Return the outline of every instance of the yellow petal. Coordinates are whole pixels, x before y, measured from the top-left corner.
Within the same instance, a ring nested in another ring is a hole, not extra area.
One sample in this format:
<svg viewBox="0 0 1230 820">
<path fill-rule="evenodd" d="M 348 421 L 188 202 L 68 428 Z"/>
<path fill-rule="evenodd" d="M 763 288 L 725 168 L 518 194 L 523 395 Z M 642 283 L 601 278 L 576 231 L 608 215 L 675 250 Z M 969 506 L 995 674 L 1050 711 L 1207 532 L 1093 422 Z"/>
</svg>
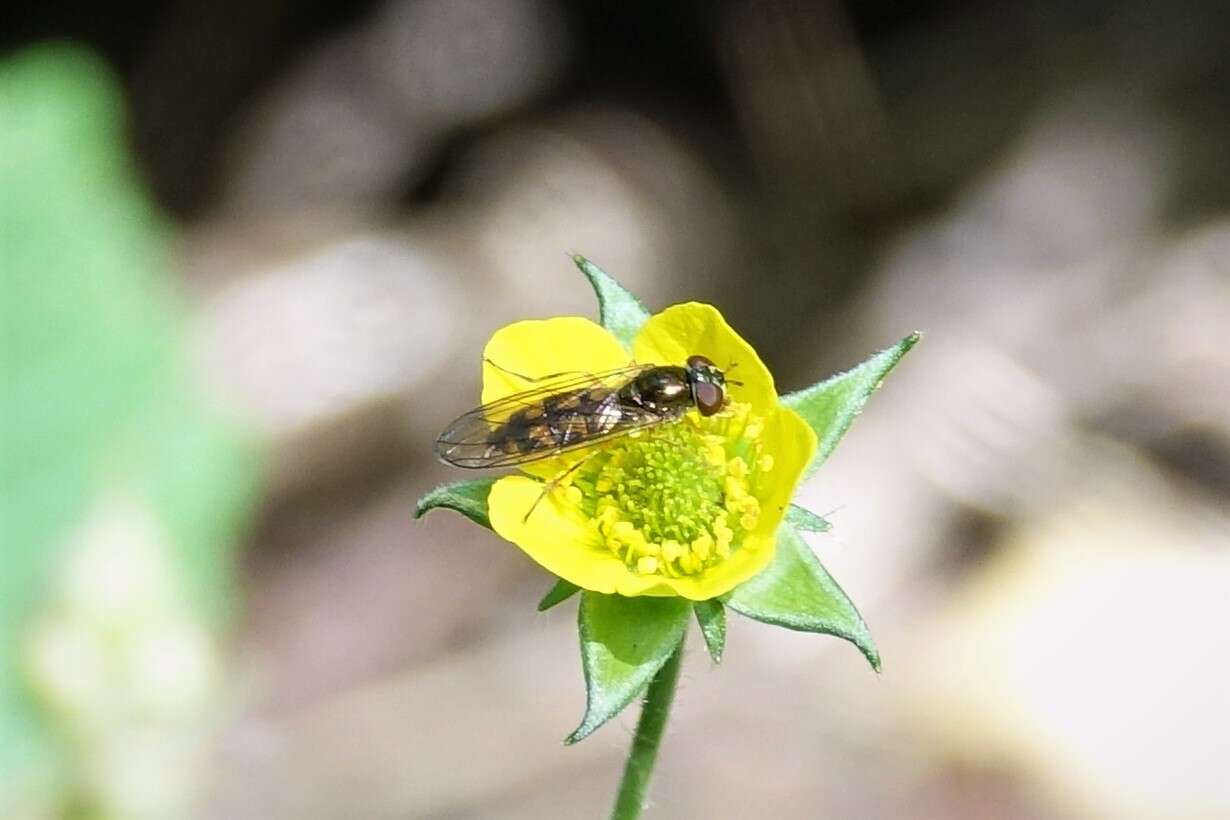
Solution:
<svg viewBox="0 0 1230 820">
<path fill-rule="evenodd" d="M 754 532 L 762 536 L 772 536 L 776 531 L 805 469 L 814 455 L 817 445 L 815 433 L 797 413 L 790 409 L 780 405 L 766 419 L 760 442 L 764 454 L 773 458 L 773 469 L 758 475 L 755 495 L 760 504 L 760 515 Z"/>
<path fill-rule="evenodd" d="M 749 403 L 757 414 L 768 414 L 778 403 L 772 376 L 752 347 L 729 326 L 716 308 L 702 303 L 690 302 L 670 307 L 649 319 L 634 340 L 633 351 L 636 361 L 642 363 L 684 365 L 689 355 L 704 355 L 726 372 L 729 378 L 744 383 L 740 385 L 727 385 L 730 399 Z"/>
<path fill-rule="evenodd" d="M 502 537 L 514 543 L 548 571 L 584 589 L 627 596 L 680 596 L 695 600 L 706 600 L 723 594 L 765 567 L 773 557 L 774 540 L 757 534 L 749 534 L 740 549 L 726 561 L 699 576 L 669 577 L 654 575 L 638 575 L 605 548 L 583 516 L 548 497 L 542 499 L 526 521 L 526 513 L 538 500 L 542 490 L 542 483 L 523 476 L 512 476 L 501 479 L 493 486 L 488 499 L 490 519 L 494 530 Z"/>
<path fill-rule="evenodd" d="M 748 534 L 744 538 L 740 548 L 723 561 L 697 575 L 661 578 L 662 582 L 670 586 L 674 594 L 693 600 L 708 600 L 724 594 L 764 569 L 772 560 L 775 550 L 775 539 L 759 534 Z"/>
<path fill-rule="evenodd" d="M 534 389 L 538 384 L 533 380 L 564 373 L 595 373 L 630 365 L 632 357 L 609 332 L 588 319 L 577 317 L 560 317 L 551 319 L 521 321 L 501 328 L 491 338 L 484 350 L 482 404 L 486 404 L 516 393 Z"/>
<path fill-rule="evenodd" d="M 543 484 L 525 476 L 510 476 L 499 480 L 492 488 L 488 498 L 489 516 L 495 533 L 517 545 L 536 562 L 555 575 L 588 590 L 606 593 L 672 595 L 667 587 L 654 591 L 659 585 L 655 576 L 636 577 L 621 560 L 604 547 L 590 524 L 576 511 L 561 505 L 549 496 L 539 501 Z M 537 506 L 527 520 L 525 515 L 537 501 Z M 636 582 L 629 586 L 629 579 Z M 636 592 L 624 591 L 635 588 Z"/>
</svg>

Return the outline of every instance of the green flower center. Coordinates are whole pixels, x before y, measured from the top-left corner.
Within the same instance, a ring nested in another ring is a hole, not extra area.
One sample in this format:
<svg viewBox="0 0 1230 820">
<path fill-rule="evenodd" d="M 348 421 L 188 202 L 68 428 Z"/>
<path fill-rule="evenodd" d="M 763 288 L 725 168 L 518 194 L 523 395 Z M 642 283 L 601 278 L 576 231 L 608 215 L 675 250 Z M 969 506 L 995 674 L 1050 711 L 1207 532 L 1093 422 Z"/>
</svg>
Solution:
<svg viewBox="0 0 1230 820">
<path fill-rule="evenodd" d="M 683 420 L 620 438 L 593 454 L 578 470 L 563 495 L 590 520 L 605 546 L 637 574 L 676 577 L 698 574 L 728 558 L 741 545 L 744 534 L 756 527 L 761 511 L 755 488 L 761 475 L 772 469 L 772 456 L 760 454 L 763 423 L 746 404 L 734 403 L 720 413 L 706 418 L 692 411 Z"/>
</svg>

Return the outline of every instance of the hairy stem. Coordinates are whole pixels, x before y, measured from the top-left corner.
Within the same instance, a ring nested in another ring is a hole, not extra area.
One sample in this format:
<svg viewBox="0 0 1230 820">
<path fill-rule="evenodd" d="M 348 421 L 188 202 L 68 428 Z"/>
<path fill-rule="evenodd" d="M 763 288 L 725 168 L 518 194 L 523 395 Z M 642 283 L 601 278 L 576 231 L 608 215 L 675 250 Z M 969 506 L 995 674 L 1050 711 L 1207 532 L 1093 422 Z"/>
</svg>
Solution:
<svg viewBox="0 0 1230 820">
<path fill-rule="evenodd" d="M 681 666 L 683 640 L 649 684 L 613 810 L 610 820 L 634 820 L 639 817 L 644 806 L 658 751 L 674 697 Z"/>
</svg>

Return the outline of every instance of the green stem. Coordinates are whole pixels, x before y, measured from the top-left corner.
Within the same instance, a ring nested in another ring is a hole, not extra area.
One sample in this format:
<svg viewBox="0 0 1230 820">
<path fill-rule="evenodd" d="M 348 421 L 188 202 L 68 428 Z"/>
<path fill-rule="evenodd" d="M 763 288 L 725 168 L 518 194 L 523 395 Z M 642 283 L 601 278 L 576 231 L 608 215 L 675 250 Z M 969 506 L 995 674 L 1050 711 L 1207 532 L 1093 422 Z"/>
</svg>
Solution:
<svg viewBox="0 0 1230 820">
<path fill-rule="evenodd" d="M 654 677 L 648 686 L 632 745 L 626 763 L 611 820 L 637 820 L 644 806 L 659 747 L 672 704 L 680 671 L 683 646 L 683 640 Z"/>
</svg>

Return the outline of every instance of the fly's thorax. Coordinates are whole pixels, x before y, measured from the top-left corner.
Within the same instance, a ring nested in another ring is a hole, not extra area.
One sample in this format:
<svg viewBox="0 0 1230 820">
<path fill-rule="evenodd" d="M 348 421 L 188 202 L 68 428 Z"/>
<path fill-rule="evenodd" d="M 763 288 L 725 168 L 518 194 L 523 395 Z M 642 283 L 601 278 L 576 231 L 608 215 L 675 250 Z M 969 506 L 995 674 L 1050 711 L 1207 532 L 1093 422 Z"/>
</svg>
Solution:
<svg viewBox="0 0 1230 820">
<path fill-rule="evenodd" d="M 662 415 L 680 415 L 694 404 L 688 372 L 685 368 L 674 366 L 659 366 L 650 369 L 638 375 L 620 391 L 621 399 Z"/>
</svg>

